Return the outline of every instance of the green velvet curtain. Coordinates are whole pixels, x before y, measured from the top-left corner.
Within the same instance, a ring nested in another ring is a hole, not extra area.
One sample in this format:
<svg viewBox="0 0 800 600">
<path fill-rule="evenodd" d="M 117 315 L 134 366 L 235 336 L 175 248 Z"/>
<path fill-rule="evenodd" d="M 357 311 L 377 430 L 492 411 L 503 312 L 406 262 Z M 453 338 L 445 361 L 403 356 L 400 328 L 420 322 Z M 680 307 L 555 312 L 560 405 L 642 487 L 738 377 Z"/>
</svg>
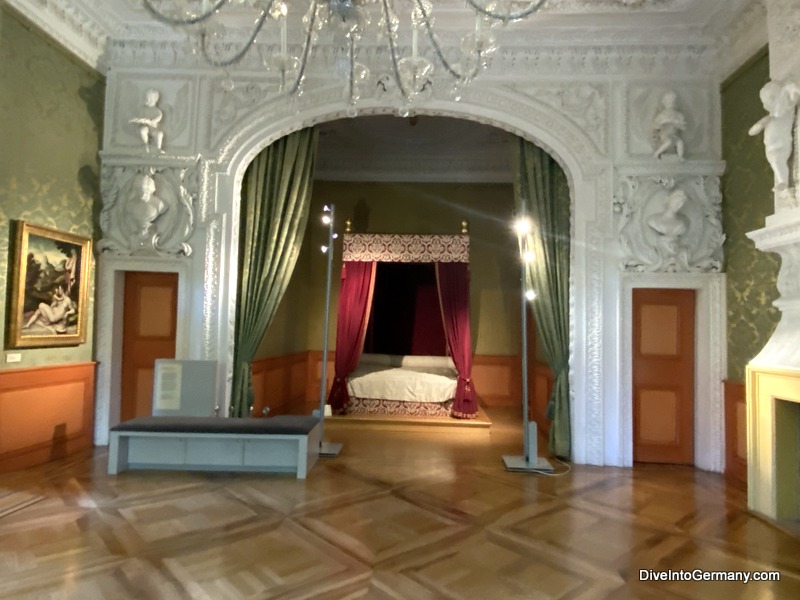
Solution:
<svg viewBox="0 0 800 600">
<path fill-rule="evenodd" d="M 253 402 L 251 363 L 287 287 L 299 253 L 308 218 L 318 134 L 313 128 L 299 131 L 277 141 L 261 152 L 249 166 L 243 179 L 240 219 L 239 273 L 231 410 L 231 416 L 243 417 L 248 415 Z"/>
<path fill-rule="evenodd" d="M 548 417 L 552 420 L 549 443 L 550 451 L 557 456 L 571 458 L 570 398 L 569 383 L 569 286 L 570 264 L 570 197 L 568 184 L 564 172 L 554 159 L 542 149 L 520 138 L 518 153 L 518 170 L 515 181 L 515 193 L 518 212 L 527 214 L 533 225 L 528 242 L 535 255 L 526 272 L 526 284 L 537 292 L 537 297 L 532 303 L 532 309 L 546 358 L 555 379 L 552 394 L 548 404 Z"/>
</svg>

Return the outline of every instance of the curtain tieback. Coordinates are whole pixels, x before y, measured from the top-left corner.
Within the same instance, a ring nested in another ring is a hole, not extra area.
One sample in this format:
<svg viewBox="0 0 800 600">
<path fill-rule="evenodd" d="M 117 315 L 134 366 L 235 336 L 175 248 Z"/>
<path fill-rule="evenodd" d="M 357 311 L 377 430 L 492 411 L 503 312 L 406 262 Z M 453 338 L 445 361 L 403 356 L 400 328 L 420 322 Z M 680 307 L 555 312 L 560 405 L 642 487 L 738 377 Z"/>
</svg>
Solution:
<svg viewBox="0 0 800 600">
<path fill-rule="evenodd" d="M 471 378 L 468 378 L 459 376 L 458 379 L 464 382 L 464 387 L 465 391 L 471 391 Z"/>
</svg>

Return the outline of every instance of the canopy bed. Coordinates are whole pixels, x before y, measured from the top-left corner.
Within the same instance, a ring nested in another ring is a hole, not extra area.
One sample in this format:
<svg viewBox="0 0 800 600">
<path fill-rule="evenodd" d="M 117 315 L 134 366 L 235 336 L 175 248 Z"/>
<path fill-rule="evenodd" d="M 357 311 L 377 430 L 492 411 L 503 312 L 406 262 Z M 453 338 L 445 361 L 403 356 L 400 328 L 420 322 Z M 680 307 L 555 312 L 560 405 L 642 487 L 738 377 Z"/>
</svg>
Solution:
<svg viewBox="0 0 800 600">
<path fill-rule="evenodd" d="M 339 297 L 334 381 L 327 400 L 335 414 L 362 413 L 426 416 L 446 415 L 464 419 L 476 418 L 478 410 L 475 392 L 471 379 L 472 357 L 469 306 L 469 236 L 465 233 L 458 235 L 434 235 L 366 234 L 344 233 L 343 238 L 343 262 Z M 427 270 L 433 285 L 416 288 L 413 297 L 409 298 L 410 280 L 398 275 L 403 269 L 391 268 L 397 264 L 420 266 L 411 278 Z M 402 342 L 386 345 L 387 323 L 408 334 Z M 399 312 L 410 306 L 415 315 L 413 322 L 403 323 Z M 384 307 L 383 325 L 378 318 L 379 306 L 394 302 L 388 310 Z M 414 336 L 417 330 L 434 331 L 434 335 Z M 440 329 L 441 343 L 437 342 L 435 330 Z M 378 277 L 379 268 L 390 271 Z M 381 293 L 381 287 L 389 289 L 390 293 Z"/>
</svg>

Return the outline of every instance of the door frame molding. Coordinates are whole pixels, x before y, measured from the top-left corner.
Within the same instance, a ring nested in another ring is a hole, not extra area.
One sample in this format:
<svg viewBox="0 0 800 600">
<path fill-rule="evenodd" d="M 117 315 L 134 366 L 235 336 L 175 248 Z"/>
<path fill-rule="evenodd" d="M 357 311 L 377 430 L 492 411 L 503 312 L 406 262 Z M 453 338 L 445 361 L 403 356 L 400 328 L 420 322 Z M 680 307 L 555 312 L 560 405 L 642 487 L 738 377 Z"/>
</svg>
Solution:
<svg viewBox="0 0 800 600">
<path fill-rule="evenodd" d="M 619 335 L 620 368 L 622 372 L 619 423 L 624 466 L 633 466 L 633 404 L 632 325 L 633 317 L 632 290 L 637 288 L 694 289 L 696 293 L 695 328 L 695 414 L 694 421 L 695 467 L 721 473 L 725 465 L 724 442 L 724 397 L 723 382 L 727 374 L 726 331 L 726 277 L 724 273 L 623 273 L 621 279 Z"/>
<path fill-rule="evenodd" d="M 125 273 L 130 271 L 149 272 L 170 272 L 178 274 L 178 295 L 177 302 L 180 312 L 185 307 L 191 307 L 190 264 L 184 260 L 146 256 L 125 257 L 100 255 L 98 262 L 95 353 L 98 364 L 95 410 L 94 445 L 108 445 L 109 429 L 120 422 L 121 375 L 123 332 L 124 287 Z M 178 317 L 176 328 L 176 356 L 189 356 L 191 320 Z"/>
</svg>

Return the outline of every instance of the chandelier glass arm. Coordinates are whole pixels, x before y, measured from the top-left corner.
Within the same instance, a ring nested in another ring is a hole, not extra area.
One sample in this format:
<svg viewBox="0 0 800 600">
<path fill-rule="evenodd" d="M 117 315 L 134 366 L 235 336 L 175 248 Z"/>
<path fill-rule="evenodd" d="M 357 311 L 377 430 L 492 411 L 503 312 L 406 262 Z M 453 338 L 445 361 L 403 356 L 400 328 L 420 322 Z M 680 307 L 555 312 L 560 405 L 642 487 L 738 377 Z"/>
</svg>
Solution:
<svg viewBox="0 0 800 600">
<path fill-rule="evenodd" d="M 414 1 L 423 17 L 426 31 L 431 44 L 440 63 L 451 76 L 457 80 L 464 79 L 463 73 L 459 73 L 449 62 L 446 58 L 430 21 L 430 16 L 421 0 Z M 477 66 L 469 75 L 468 79 L 472 79 L 478 74 L 480 69 Z"/>
<path fill-rule="evenodd" d="M 201 47 L 205 59 L 211 66 L 224 68 L 240 62 L 249 51 L 256 38 L 263 28 L 268 14 L 268 9 L 264 9 L 257 20 L 252 33 L 241 49 L 232 56 L 224 59 L 218 59 L 212 56 L 208 50 L 207 40 L 208 34 L 204 31 L 200 32 Z"/>
<path fill-rule="evenodd" d="M 399 70 L 395 35 L 392 30 L 391 21 L 391 12 L 388 4 L 388 0 L 382 0 L 382 4 L 384 13 L 384 18 L 386 26 L 386 31 L 389 43 L 390 54 L 394 78 L 402 96 L 405 100 L 409 100 L 409 95 L 402 82 Z"/>
<path fill-rule="evenodd" d="M 292 87 L 288 92 L 289 96 L 297 93 L 303 81 L 311 49 L 313 43 L 314 31 L 316 24 L 319 0 L 314 0 L 312 10 L 310 11 L 311 15 L 307 28 L 307 32 L 302 54 L 300 59 L 297 76 Z"/>
<path fill-rule="evenodd" d="M 151 0 L 142 0 L 146 10 L 156 19 L 172 26 L 181 26 L 194 25 L 206 21 L 219 11 L 223 5 L 230 0 L 216 0 L 213 5 L 208 8 L 205 12 L 185 18 L 175 18 L 161 12 L 153 5 Z M 271 0 L 269 5 L 266 9 L 267 12 L 275 0 Z"/>
<path fill-rule="evenodd" d="M 475 0 L 466 0 L 467 4 L 476 12 L 492 19 L 498 20 L 506 23 L 521 20 L 526 18 L 538 11 L 544 4 L 547 0 L 536 0 L 524 9 L 513 13 L 504 14 L 485 7 Z"/>
<path fill-rule="evenodd" d="M 355 38 L 351 35 L 349 38 L 349 70 L 348 101 L 351 105 L 355 104 Z"/>
</svg>

